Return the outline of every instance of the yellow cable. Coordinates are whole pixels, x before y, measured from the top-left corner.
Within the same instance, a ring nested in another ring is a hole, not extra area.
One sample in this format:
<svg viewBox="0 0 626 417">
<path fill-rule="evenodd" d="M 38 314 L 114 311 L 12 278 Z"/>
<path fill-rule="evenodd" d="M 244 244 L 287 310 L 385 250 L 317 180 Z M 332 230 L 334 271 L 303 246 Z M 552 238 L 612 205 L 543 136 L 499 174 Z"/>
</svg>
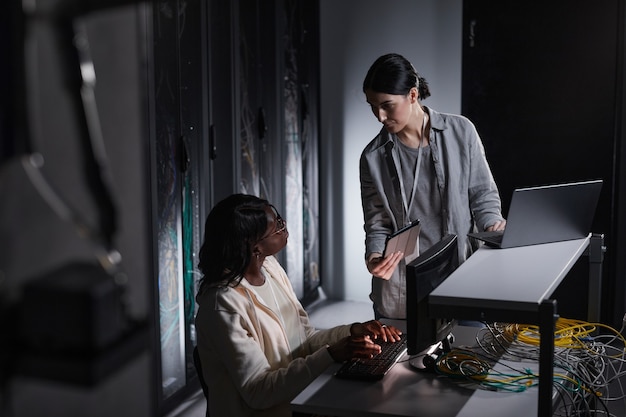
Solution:
<svg viewBox="0 0 626 417">
<path fill-rule="evenodd" d="M 556 347 L 588 349 L 588 346 L 581 340 L 590 336 L 600 327 L 607 329 L 616 335 L 626 347 L 626 340 L 620 332 L 610 326 L 599 323 L 592 323 L 573 319 L 559 318 L 555 324 L 554 343 Z M 540 335 L 539 326 L 527 324 L 510 324 L 505 326 L 503 333 L 507 340 L 515 340 L 530 345 L 540 345 Z"/>
</svg>

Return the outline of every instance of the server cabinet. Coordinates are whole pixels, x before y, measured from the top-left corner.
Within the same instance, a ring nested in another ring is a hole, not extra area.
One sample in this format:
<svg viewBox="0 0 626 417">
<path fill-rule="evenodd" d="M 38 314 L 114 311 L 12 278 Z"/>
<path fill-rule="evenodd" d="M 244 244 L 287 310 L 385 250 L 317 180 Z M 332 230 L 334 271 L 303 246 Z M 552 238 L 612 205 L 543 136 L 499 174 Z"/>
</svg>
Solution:
<svg viewBox="0 0 626 417">
<path fill-rule="evenodd" d="M 154 0 L 151 100 L 151 164 L 154 247 L 156 326 L 155 332 L 158 406 L 161 413 L 168 411 L 199 386 L 193 362 L 193 349 L 196 345 L 194 318 L 197 308 L 194 299 L 199 278 L 197 254 L 201 244 L 205 217 L 216 202 L 235 192 L 258 195 L 271 201 L 287 221 L 290 233 L 289 245 L 279 255 L 301 300 L 314 299 L 319 286 L 318 161 L 318 10 L 317 1 L 271 0 L 248 0 L 193 2 L 178 0 Z"/>
</svg>

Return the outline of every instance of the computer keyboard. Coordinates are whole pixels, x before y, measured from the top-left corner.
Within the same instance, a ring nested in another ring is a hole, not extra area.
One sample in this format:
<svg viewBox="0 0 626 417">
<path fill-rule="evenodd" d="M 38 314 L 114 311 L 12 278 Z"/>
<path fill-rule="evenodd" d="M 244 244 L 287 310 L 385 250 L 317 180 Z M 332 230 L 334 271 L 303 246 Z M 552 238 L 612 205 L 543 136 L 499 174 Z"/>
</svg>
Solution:
<svg viewBox="0 0 626 417">
<path fill-rule="evenodd" d="M 355 359 L 345 362 L 339 370 L 335 374 L 336 377 L 347 379 L 374 380 L 380 380 L 395 364 L 405 353 L 407 349 L 406 335 L 402 333 L 400 341 L 394 342 L 375 341 L 382 347 L 382 352 L 370 359 Z"/>
</svg>

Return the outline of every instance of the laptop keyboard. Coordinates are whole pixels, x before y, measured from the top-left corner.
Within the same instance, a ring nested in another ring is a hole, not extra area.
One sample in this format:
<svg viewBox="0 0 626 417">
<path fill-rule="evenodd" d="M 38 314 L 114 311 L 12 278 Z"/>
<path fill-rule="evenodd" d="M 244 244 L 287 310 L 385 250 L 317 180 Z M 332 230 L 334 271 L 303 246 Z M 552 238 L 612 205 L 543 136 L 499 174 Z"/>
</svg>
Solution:
<svg viewBox="0 0 626 417">
<path fill-rule="evenodd" d="M 407 349 L 406 335 L 402 333 L 400 341 L 394 342 L 375 341 L 381 346 L 382 350 L 379 354 L 369 359 L 355 359 L 345 362 L 339 370 L 335 374 L 336 377 L 347 379 L 374 380 L 380 380 L 390 370 L 405 353 Z"/>
<path fill-rule="evenodd" d="M 492 242 L 499 243 L 501 243 L 504 235 L 503 231 L 492 231 L 490 232 L 483 232 L 483 237 L 488 239 Z"/>
<path fill-rule="evenodd" d="M 469 233 L 468 236 L 475 238 L 484 242 L 492 246 L 498 246 L 502 243 L 504 231 L 485 231 L 483 232 Z"/>
</svg>

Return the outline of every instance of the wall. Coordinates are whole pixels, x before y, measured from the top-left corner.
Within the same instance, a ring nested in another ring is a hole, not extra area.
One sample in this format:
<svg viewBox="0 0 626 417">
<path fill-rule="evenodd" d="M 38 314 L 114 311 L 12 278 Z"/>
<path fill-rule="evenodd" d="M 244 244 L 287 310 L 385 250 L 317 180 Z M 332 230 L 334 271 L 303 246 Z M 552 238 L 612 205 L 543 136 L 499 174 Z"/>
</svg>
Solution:
<svg viewBox="0 0 626 417">
<path fill-rule="evenodd" d="M 424 104 L 443 112 L 460 113 L 461 103 L 462 0 L 397 0 L 384 4 L 374 0 L 320 0 L 321 42 L 321 131 L 321 185 L 323 192 L 321 215 L 323 240 L 322 251 L 322 276 L 324 291 L 329 298 L 363 301 L 368 301 L 371 277 L 364 264 L 364 237 L 358 168 L 358 160 L 363 147 L 376 135 L 381 126 L 371 113 L 361 89 L 363 79 L 369 67 L 378 56 L 390 52 L 396 52 L 405 55 L 429 83 L 432 95 Z"/>
</svg>

